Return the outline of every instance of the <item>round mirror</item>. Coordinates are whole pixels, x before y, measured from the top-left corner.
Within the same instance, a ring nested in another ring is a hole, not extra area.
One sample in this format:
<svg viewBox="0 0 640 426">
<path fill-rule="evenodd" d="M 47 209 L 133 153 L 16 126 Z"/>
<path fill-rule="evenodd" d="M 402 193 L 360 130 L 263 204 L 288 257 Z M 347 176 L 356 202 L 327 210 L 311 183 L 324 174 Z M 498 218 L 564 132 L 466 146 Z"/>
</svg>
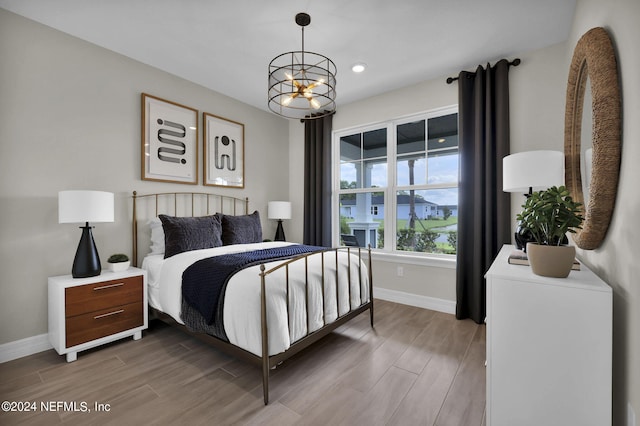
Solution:
<svg viewBox="0 0 640 426">
<path fill-rule="evenodd" d="M 606 30 L 599 27 L 590 30 L 581 37 L 575 49 L 570 68 L 567 88 L 565 120 L 565 184 L 571 192 L 574 199 L 584 204 L 584 221 L 582 227 L 573 237 L 575 244 L 582 249 L 594 249 L 600 246 L 606 234 L 615 202 L 619 171 L 621 149 L 620 144 L 621 112 L 616 58 L 612 43 Z M 590 136 L 590 140 L 581 143 L 581 138 Z M 589 85 L 589 92 L 584 89 Z"/>
<path fill-rule="evenodd" d="M 592 105 L 592 98 L 591 94 L 590 81 L 587 73 L 583 103 L 587 107 L 582 110 L 580 149 L 580 166 L 582 190 L 584 200 L 583 202 L 586 207 L 589 203 L 590 187 L 590 183 L 592 171 L 592 159 L 593 155 L 592 142 L 592 123 L 593 117 L 591 105 Z"/>
</svg>

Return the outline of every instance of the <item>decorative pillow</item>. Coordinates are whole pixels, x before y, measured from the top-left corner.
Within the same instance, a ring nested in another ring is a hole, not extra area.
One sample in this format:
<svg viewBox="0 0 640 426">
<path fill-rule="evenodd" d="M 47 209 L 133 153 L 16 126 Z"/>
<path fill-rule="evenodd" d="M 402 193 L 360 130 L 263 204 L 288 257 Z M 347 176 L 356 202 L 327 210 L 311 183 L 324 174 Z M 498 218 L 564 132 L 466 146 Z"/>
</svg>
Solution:
<svg viewBox="0 0 640 426">
<path fill-rule="evenodd" d="M 219 216 L 215 215 L 200 217 L 175 217 L 164 215 L 159 215 L 165 234 L 165 258 L 187 251 L 222 246 L 221 233 L 221 224 Z"/>
<path fill-rule="evenodd" d="M 257 243 L 262 241 L 262 232 L 260 219 L 258 211 L 253 211 L 255 212 L 249 215 L 236 216 L 222 215 L 222 239 L 223 245 Z"/>
<path fill-rule="evenodd" d="M 151 243 L 150 250 L 150 254 L 164 254 L 165 250 L 165 237 L 164 232 L 160 218 L 156 217 L 149 220 L 147 224 L 150 228 L 151 232 L 150 243 Z"/>
</svg>

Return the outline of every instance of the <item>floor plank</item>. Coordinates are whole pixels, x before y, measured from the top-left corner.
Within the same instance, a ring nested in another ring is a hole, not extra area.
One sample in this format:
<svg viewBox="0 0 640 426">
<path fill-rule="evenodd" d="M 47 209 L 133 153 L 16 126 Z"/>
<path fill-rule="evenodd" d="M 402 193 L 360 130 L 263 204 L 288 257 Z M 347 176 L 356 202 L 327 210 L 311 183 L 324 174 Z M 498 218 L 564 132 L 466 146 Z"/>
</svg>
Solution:
<svg viewBox="0 0 640 426">
<path fill-rule="evenodd" d="M 0 400 L 30 401 L 38 403 L 38 410 L 31 412 L 0 412 L 0 425 L 158 424 L 321 425 L 330 423 L 356 425 L 484 425 L 485 383 L 485 328 L 470 321 L 458 321 L 451 315 L 384 301 L 376 301 L 375 326 L 371 328 L 368 312 L 341 326 L 333 333 L 271 371 L 269 406 L 264 407 L 260 367 L 231 358 L 202 342 L 162 323 L 153 321 L 141 340 L 126 339 L 80 353 L 76 362 L 68 363 L 52 350 L 0 364 Z M 40 406 L 48 401 L 87 404 L 91 412 L 67 410 L 45 412 Z"/>
<path fill-rule="evenodd" d="M 436 420 L 446 399 L 452 384 L 456 378 L 472 338 L 478 326 L 470 320 L 460 321 L 456 320 L 453 316 L 443 315 L 435 333 L 441 337 L 432 341 L 428 341 L 428 362 L 421 372 L 415 384 L 399 406 L 389 424 L 397 425 L 416 424 L 436 424 Z M 479 425 L 481 420 L 477 420 L 459 424 Z M 472 398 L 481 397 L 472 394 Z M 482 374 L 484 374 L 484 367 L 482 367 Z"/>
<path fill-rule="evenodd" d="M 485 378 L 484 365 L 486 357 L 485 334 L 485 327 L 476 329 L 465 357 L 454 380 L 437 419 L 436 424 L 441 425 L 453 425 L 468 424 L 483 418 L 485 407 Z"/>
<path fill-rule="evenodd" d="M 359 399 L 352 407 L 348 416 L 340 421 L 340 424 L 350 425 L 359 424 L 365 425 L 384 424 L 390 419 L 404 397 L 415 382 L 418 375 L 395 367 L 391 367 L 369 392 L 363 395 Z"/>
</svg>

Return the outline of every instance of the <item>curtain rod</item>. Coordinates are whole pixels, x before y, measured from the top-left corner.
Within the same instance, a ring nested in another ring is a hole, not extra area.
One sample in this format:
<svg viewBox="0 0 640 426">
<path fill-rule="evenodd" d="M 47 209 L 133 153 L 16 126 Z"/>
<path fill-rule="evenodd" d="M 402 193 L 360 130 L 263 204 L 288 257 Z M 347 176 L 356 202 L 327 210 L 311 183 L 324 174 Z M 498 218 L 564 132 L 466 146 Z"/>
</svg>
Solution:
<svg viewBox="0 0 640 426">
<path fill-rule="evenodd" d="M 508 65 L 513 66 L 518 66 L 521 62 L 522 61 L 518 58 L 517 58 L 510 62 L 508 62 Z M 459 77 L 448 77 L 446 80 L 447 84 L 450 84 L 459 79 Z"/>
</svg>

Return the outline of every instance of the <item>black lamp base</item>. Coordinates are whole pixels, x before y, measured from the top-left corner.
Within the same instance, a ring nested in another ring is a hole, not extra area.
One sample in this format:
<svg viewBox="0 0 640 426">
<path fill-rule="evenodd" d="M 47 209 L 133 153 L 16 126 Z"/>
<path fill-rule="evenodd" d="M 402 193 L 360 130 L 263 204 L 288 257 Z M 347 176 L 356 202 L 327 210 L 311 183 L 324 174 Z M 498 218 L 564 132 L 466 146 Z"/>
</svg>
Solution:
<svg viewBox="0 0 640 426">
<path fill-rule="evenodd" d="M 83 278 L 97 276 L 101 274 L 101 265 L 99 257 L 92 234 L 88 221 L 85 226 L 80 228 L 83 229 L 81 238 L 75 256 L 72 269 L 72 274 L 73 278 Z"/>
<path fill-rule="evenodd" d="M 276 233 L 274 239 L 274 241 L 286 241 L 281 219 L 279 219 L 278 222 Z"/>
<path fill-rule="evenodd" d="M 514 238 L 515 236 L 515 243 L 517 250 L 521 250 L 526 252 L 526 246 L 528 242 L 536 242 L 536 240 L 528 229 L 523 227 L 522 227 L 519 222 L 515 232 Z"/>
</svg>

